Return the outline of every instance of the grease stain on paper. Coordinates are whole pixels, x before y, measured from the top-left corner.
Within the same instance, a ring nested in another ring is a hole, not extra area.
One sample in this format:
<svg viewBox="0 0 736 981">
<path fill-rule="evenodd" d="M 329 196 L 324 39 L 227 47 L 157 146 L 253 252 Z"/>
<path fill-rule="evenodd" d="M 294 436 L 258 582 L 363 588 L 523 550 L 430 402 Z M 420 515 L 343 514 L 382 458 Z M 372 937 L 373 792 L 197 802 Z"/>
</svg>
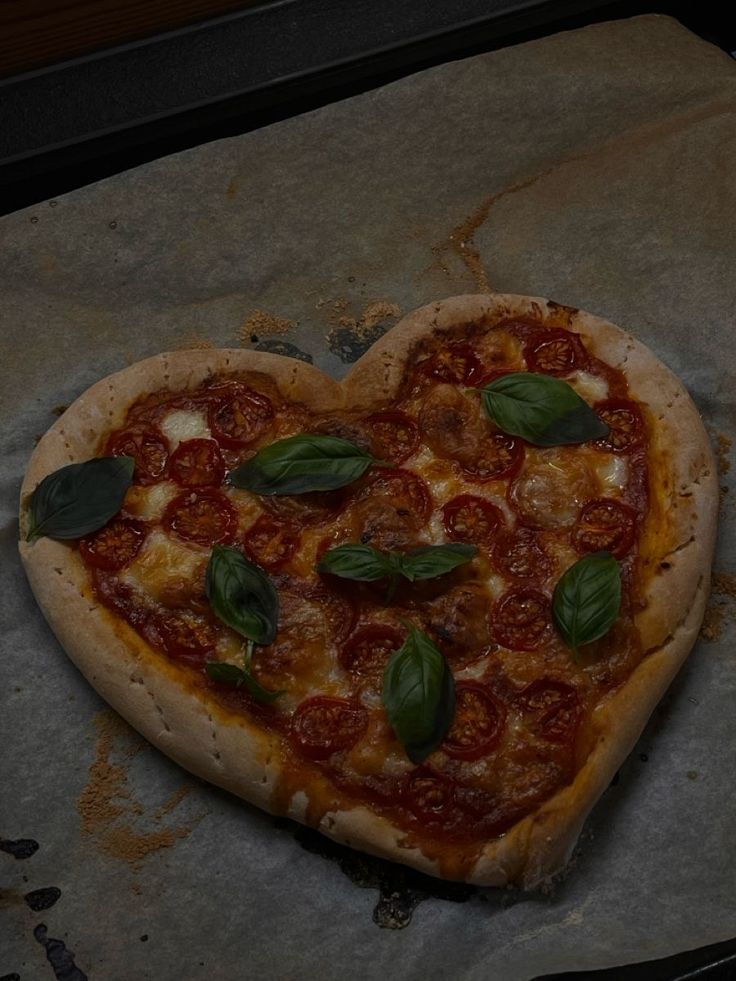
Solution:
<svg viewBox="0 0 736 981">
<path fill-rule="evenodd" d="M 0 839 L 0 851 L 10 854 L 17 860 L 22 860 L 30 858 L 39 848 L 38 842 L 29 838 L 27 839 L 23 838 L 18 840 Z"/>
<path fill-rule="evenodd" d="M 332 325 L 327 335 L 327 340 L 330 350 L 345 363 L 354 363 L 382 336 L 393 326 L 401 315 L 401 309 L 397 304 L 386 299 L 377 300 L 368 304 L 359 317 L 353 317 L 345 312 L 349 302 L 339 300 L 329 301 L 328 320 Z"/>
<path fill-rule="evenodd" d="M 61 895 L 61 890 L 56 887 L 44 887 L 26 893 L 23 898 L 31 910 L 38 912 L 46 910 L 50 908 L 57 902 Z"/>
<path fill-rule="evenodd" d="M 156 852 L 173 846 L 178 840 L 188 837 L 201 817 L 188 824 L 170 824 L 163 821 L 194 787 L 186 783 L 177 789 L 165 803 L 149 816 L 129 785 L 129 762 L 141 752 L 151 749 L 150 745 L 110 709 L 97 712 L 94 720 L 97 733 L 96 756 L 89 769 L 89 780 L 77 801 L 77 807 L 82 823 L 82 835 L 93 842 L 103 853 L 127 863 L 133 871 L 138 871 L 144 859 Z"/>
<path fill-rule="evenodd" d="M 337 843 L 310 828 L 299 826 L 294 830 L 294 838 L 304 849 L 336 863 L 342 872 L 359 888 L 378 889 L 379 897 L 372 915 L 374 923 L 381 928 L 394 930 L 406 928 L 411 921 L 414 911 L 421 902 L 434 898 L 455 902 L 465 902 L 478 893 L 477 887 L 461 883 L 438 880 L 411 869 L 382 859 L 358 852 Z"/>
<path fill-rule="evenodd" d="M 267 352 L 297 359 L 307 363 L 313 363 L 313 358 L 311 354 L 303 351 L 295 345 L 285 341 L 273 338 L 268 338 L 255 344 L 254 350 Z"/>
<path fill-rule="evenodd" d="M 46 924 L 39 924 L 33 931 L 34 938 L 45 948 L 47 958 L 53 969 L 57 981 L 88 981 L 88 976 L 75 964 L 73 951 L 69 950 L 63 941 L 48 937 Z"/>
</svg>

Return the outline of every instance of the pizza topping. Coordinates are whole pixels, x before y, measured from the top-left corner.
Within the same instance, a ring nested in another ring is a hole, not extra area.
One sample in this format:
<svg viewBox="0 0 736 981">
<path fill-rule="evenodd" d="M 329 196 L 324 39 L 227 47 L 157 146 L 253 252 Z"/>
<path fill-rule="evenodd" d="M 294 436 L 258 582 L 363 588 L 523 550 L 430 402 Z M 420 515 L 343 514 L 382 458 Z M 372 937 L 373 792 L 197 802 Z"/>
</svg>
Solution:
<svg viewBox="0 0 736 981">
<path fill-rule="evenodd" d="M 411 761 L 415 763 L 421 762 L 437 748 L 444 738 L 453 718 L 455 705 L 454 680 L 443 655 L 427 635 L 412 626 L 408 637 L 400 649 L 393 654 L 385 670 L 382 697 L 388 719 L 399 741 L 404 747 Z"/>
<path fill-rule="evenodd" d="M 93 567 L 109 571 L 118 571 L 134 559 L 142 546 L 146 533 L 145 526 L 135 520 L 117 517 L 92 536 L 83 538 L 79 542 L 80 553 L 86 562 Z"/>
<path fill-rule="evenodd" d="M 111 435 L 106 443 L 106 452 L 111 456 L 120 457 L 124 456 L 132 457 L 135 462 L 133 481 L 139 484 L 151 484 L 161 479 L 165 474 L 169 453 L 169 447 L 165 437 L 152 429 L 125 429 Z"/>
<path fill-rule="evenodd" d="M 340 651 L 339 659 L 345 670 L 355 677 L 375 681 L 381 678 L 391 654 L 402 646 L 404 637 L 398 629 L 386 624 L 373 624 L 360 627 L 350 636 Z"/>
<path fill-rule="evenodd" d="M 315 696 L 302 702 L 292 717 L 291 732 L 293 740 L 300 751 L 307 757 L 317 760 L 323 760 L 338 752 L 350 749 L 362 736 L 368 725 L 368 713 L 362 706 L 351 700 L 325 696 Z"/>
<path fill-rule="evenodd" d="M 456 707 L 454 720 L 441 748 L 452 758 L 467 760 L 476 760 L 490 752 L 498 742 L 503 731 L 505 718 L 505 711 L 501 703 L 494 699 L 487 687 L 477 682 L 464 681 L 456 684 Z"/>
<path fill-rule="evenodd" d="M 534 445 L 546 447 L 580 443 L 607 436 L 608 427 L 566 381 L 546 375 L 526 372 L 516 372 L 498 378 L 482 390 L 483 404 L 488 415 L 505 433 L 521 437 Z"/>
<path fill-rule="evenodd" d="M 430 377 L 447 383 L 471 385 L 476 383 L 477 379 L 482 375 L 483 370 L 471 344 L 462 342 L 455 342 L 446 345 L 438 353 L 422 363 L 422 370 Z"/>
<path fill-rule="evenodd" d="M 208 657 L 214 653 L 219 638 L 216 628 L 201 616 L 188 610 L 166 610 L 153 616 L 146 626 L 147 638 L 156 646 L 162 647 L 170 657 L 199 667 L 204 665 Z"/>
<path fill-rule="evenodd" d="M 531 338 L 525 346 L 525 355 L 530 372 L 540 372 L 559 376 L 568 374 L 585 366 L 587 362 L 587 354 L 577 334 L 562 329 L 548 329 Z"/>
<path fill-rule="evenodd" d="M 634 541 L 636 525 L 636 514 L 633 509 L 614 499 L 600 498 L 589 502 L 582 510 L 572 534 L 572 544 L 580 552 L 596 552 L 604 550 L 612 553 L 615 558 L 621 558 L 629 551 Z"/>
<path fill-rule="evenodd" d="M 490 598 L 486 590 L 478 584 L 470 583 L 454 587 L 432 601 L 429 605 L 425 615 L 427 627 L 442 645 L 452 663 L 463 663 L 470 658 L 480 656 L 483 647 L 489 643 L 490 637 L 488 622 L 488 613 Z"/>
<path fill-rule="evenodd" d="M 463 464 L 464 471 L 474 479 L 484 481 L 491 480 L 512 479 L 521 469 L 524 459 L 524 448 L 522 443 L 518 440 L 502 433 L 490 433 L 480 440 L 475 454 Z"/>
<path fill-rule="evenodd" d="M 263 645 L 271 644 L 276 636 L 279 608 L 279 599 L 275 588 L 269 577 L 236 549 L 217 544 L 213 549 L 207 569 L 205 582 L 206 594 L 214 612 L 221 621 L 249 641 Z"/>
<path fill-rule="evenodd" d="M 515 534 L 499 538 L 494 549 L 494 564 L 503 574 L 513 579 L 541 581 L 547 579 L 552 570 L 552 562 L 536 536 L 530 531 L 522 529 Z"/>
<path fill-rule="evenodd" d="M 430 391 L 424 401 L 419 416 L 419 422 L 422 438 L 434 452 L 438 456 L 444 459 L 453 459 L 462 463 L 471 462 L 477 454 L 482 437 L 488 433 L 489 428 L 481 416 L 478 404 L 461 390 L 451 385 L 438 385 Z"/>
<path fill-rule="evenodd" d="M 454 498 L 443 507 L 443 522 L 448 537 L 455 541 L 487 545 L 491 544 L 504 524 L 503 514 L 499 508 L 484 498 L 469 494 L 465 494 Z"/>
<path fill-rule="evenodd" d="M 550 603 L 548 597 L 535 589 L 523 588 L 507 592 L 495 604 L 491 618 L 492 630 L 498 642 L 503 646 L 513 650 L 530 651 L 538 647 L 544 640 L 549 632 L 550 622 Z"/>
<path fill-rule="evenodd" d="M 181 442 L 169 459 L 169 475 L 181 486 L 194 488 L 220 485 L 225 475 L 225 465 L 216 442 L 210 439 L 194 439 Z"/>
<path fill-rule="evenodd" d="M 274 416 L 273 407 L 269 399 L 250 388 L 242 387 L 223 399 L 211 404 L 209 410 L 209 424 L 213 435 L 222 446 L 237 449 L 248 445 L 266 432 L 270 426 Z"/>
<path fill-rule="evenodd" d="M 35 488 L 29 500 L 29 528 L 26 540 L 31 543 L 40 537 L 68 540 L 78 539 L 100 529 L 119 512 L 131 483 L 134 461 L 130 456 L 96 458 L 79 464 L 68 465 L 47 475 Z"/>
<path fill-rule="evenodd" d="M 574 524 L 585 501 L 589 500 L 597 492 L 597 483 L 587 460 L 568 449 L 563 448 L 556 450 L 536 451 L 528 457 L 524 469 L 511 486 L 509 493 L 509 500 L 523 524 L 530 528 L 550 530 L 568 528 Z"/>
<path fill-rule="evenodd" d="M 404 795 L 405 802 L 411 811 L 421 820 L 427 822 L 437 821 L 449 811 L 453 798 L 453 788 L 450 781 L 436 774 L 427 768 L 419 767 L 409 778 L 406 784 Z"/>
<path fill-rule="evenodd" d="M 162 522 L 165 527 L 183 539 L 202 545 L 213 545 L 231 540 L 237 528 L 238 516 L 236 510 L 225 495 L 212 489 L 198 491 L 194 490 L 183 493 L 170 502 L 163 515 Z"/>
<path fill-rule="evenodd" d="M 609 631 L 619 614 L 621 602 L 621 576 L 619 564 L 609 552 L 598 552 L 586 556 L 569 567 L 555 587 L 553 598 L 553 613 L 555 624 L 577 660 L 579 656 L 579 648 L 601 638 Z"/>
<path fill-rule="evenodd" d="M 636 403 L 625 399 L 610 399 L 596 404 L 595 410 L 598 415 L 609 426 L 609 432 L 607 436 L 595 442 L 596 448 L 615 453 L 628 453 L 642 445 L 645 437 L 644 419 Z"/>
<path fill-rule="evenodd" d="M 574 687 L 564 682 L 549 678 L 538 678 L 525 687 L 515 699 L 515 705 L 525 716 L 525 723 L 535 735 L 545 740 L 557 743 L 568 743 L 574 736 L 582 711 L 579 697 Z"/>
<path fill-rule="evenodd" d="M 373 457 L 352 443 L 339 437 L 317 434 L 299 434 L 275 442 L 263 448 L 229 475 L 229 482 L 236 487 L 264 495 L 290 495 L 318 491 L 331 491 L 347 485 L 360 478 L 375 461 Z"/>
<path fill-rule="evenodd" d="M 174 449 L 182 442 L 194 439 L 210 439 L 212 436 L 206 415 L 192 407 L 186 408 L 176 408 L 165 415 L 159 423 L 161 431 L 167 440 L 170 447 Z"/>
<path fill-rule="evenodd" d="M 420 435 L 416 423 L 407 415 L 403 412 L 393 410 L 376 413 L 366 419 L 366 425 L 371 436 L 371 443 L 373 452 L 376 458 L 388 461 L 397 465 L 405 462 L 418 448 Z"/>
<path fill-rule="evenodd" d="M 432 505 L 431 497 L 425 482 L 415 474 L 409 471 L 398 469 L 374 468 L 352 498 L 357 502 L 368 500 L 374 501 L 381 507 L 393 510 L 401 517 L 411 516 L 423 522 L 428 518 Z"/>
<path fill-rule="evenodd" d="M 245 535 L 243 541 L 246 550 L 261 567 L 270 570 L 278 569 L 291 559 L 300 541 L 301 533 L 296 527 L 282 521 L 277 521 L 268 514 L 262 514 L 248 530 Z"/>
</svg>

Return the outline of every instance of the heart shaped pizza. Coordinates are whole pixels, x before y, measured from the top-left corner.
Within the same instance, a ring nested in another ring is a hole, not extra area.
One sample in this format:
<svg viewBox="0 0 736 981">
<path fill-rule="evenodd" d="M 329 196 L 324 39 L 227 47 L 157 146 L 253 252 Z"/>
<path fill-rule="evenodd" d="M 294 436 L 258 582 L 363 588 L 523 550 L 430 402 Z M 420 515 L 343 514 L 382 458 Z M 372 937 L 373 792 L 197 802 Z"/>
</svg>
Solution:
<svg viewBox="0 0 736 981">
<path fill-rule="evenodd" d="M 273 813 L 294 817 L 347 844 L 443 877 L 487 885 L 536 885 L 564 867 L 589 809 L 605 789 L 696 639 L 708 590 L 718 499 L 715 466 L 700 417 L 680 381 L 628 333 L 595 316 L 539 298 L 484 294 L 451 298 L 411 313 L 364 355 L 342 383 L 299 361 L 245 350 L 189 350 L 151 357 L 101 381 L 78 398 L 35 448 L 21 493 L 21 555 L 37 601 L 64 648 L 98 692 L 155 745 L 187 769 Z"/>
</svg>

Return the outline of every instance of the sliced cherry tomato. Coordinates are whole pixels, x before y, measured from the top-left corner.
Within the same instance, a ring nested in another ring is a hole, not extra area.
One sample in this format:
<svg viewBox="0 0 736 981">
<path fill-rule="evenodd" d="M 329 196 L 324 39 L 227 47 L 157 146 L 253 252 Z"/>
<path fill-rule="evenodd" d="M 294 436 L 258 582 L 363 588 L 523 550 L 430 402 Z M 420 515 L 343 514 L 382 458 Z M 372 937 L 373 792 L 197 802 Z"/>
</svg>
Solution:
<svg viewBox="0 0 736 981">
<path fill-rule="evenodd" d="M 457 682 L 456 689 L 456 706 L 454 720 L 441 748 L 452 757 L 465 760 L 476 760 L 490 752 L 498 742 L 503 731 L 505 719 L 505 711 L 502 705 L 496 701 L 485 686 L 477 682 Z"/>
<path fill-rule="evenodd" d="M 126 518 L 115 518 L 94 534 L 79 540 L 79 549 L 84 559 L 90 566 L 108 571 L 117 571 L 133 560 L 140 550 L 146 535 L 145 526 L 139 522 Z"/>
<path fill-rule="evenodd" d="M 542 643 L 550 627 L 550 601 L 543 593 L 532 589 L 517 589 L 505 593 L 495 604 L 491 619 L 491 626 L 498 642 L 509 649 L 526 651 L 535 649 Z"/>
<path fill-rule="evenodd" d="M 432 504 L 430 493 L 424 481 L 413 472 L 397 469 L 371 468 L 363 484 L 354 495 L 353 500 L 359 501 L 371 498 L 381 498 L 400 515 L 411 515 L 423 521 L 429 516 Z"/>
<path fill-rule="evenodd" d="M 164 478 L 169 454 L 169 443 L 162 434 L 152 429 L 141 429 L 133 428 L 112 433 L 106 444 L 106 454 L 113 456 L 130 456 L 135 460 L 134 482 L 146 485 Z"/>
<path fill-rule="evenodd" d="M 504 522 L 503 513 L 498 507 L 486 499 L 473 495 L 465 494 L 454 498 L 443 506 L 443 522 L 448 537 L 454 541 L 488 545 L 493 541 Z"/>
<path fill-rule="evenodd" d="M 572 544 L 580 552 L 585 553 L 606 550 L 610 552 L 617 558 L 622 558 L 634 544 L 636 525 L 636 513 L 632 508 L 614 499 L 600 498 L 589 502 L 582 510 L 577 523 L 572 532 Z"/>
<path fill-rule="evenodd" d="M 406 783 L 403 796 L 407 806 L 420 820 L 430 822 L 441 820 L 451 807 L 453 802 L 453 785 L 451 781 L 436 774 L 425 766 L 417 769 L 410 774 Z"/>
<path fill-rule="evenodd" d="M 210 403 L 209 412 L 209 424 L 213 435 L 224 447 L 237 448 L 247 446 L 264 433 L 269 427 L 274 416 L 273 406 L 268 398 L 247 387 L 242 387 L 221 401 Z"/>
<path fill-rule="evenodd" d="M 521 468 L 524 460 L 524 447 L 521 441 L 511 436 L 500 433 L 491 433 L 483 438 L 480 442 L 478 451 L 470 461 L 463 463 L 463 468 L 468 475 L 474 479 L 484 481 L 490 480 L 513 479 Z"/>
<path fill-rule="evenodd" d="M 262 514 L 244 535 L 244 544 L 246 549 L 257 563 L 266 569 L 271 570 L 278 569 L 291 558 L 300 541 L 300 533 L 297 528 L 282 521 L 277 521 L 268 514 Z"/>
<path fill-rule="evenodd" d="M 184 492 L 171 501 L 165 509 L 162 519 L 164 526 L 178 535 L 182 539 L 204 545 L 211 545 L 231 541 L 237 528 L 238 513 L 226 496 L 217 490 L 208 489 Z"/>
<path fill-rule="evenodd" d="M 597 403 L 594 407 L 597 414 L 610 428 L 608 436 L 596 440 L 593 445 L 599 449 L 615 453 L 627 453 L 643 444 L 645 436 L 644 419 L 638 406 L 632 401 L 624 399 L 610 399 Z"/>
<path fill-rule="evenodd" d="M 546 579 L 552 571 L 551 560 L 540 543 L 532 532 L 522 529 L 514 534 L 499 538 L 494 549 L 494 564 L 504 574 L 514 579 L 540 581 Z"/>
<path fill-rule="evenodd" d="M 300 750 L 305 756 L 317 760 L 325 759 L 337 752 L 349 749 L 361 738 L 368 725 L 368 715 L 365 709 L 356 702 L 341 698 L 325 696 L 316 696 L 305 700 L 299 705 L 292 718 L 291 727 L 292 737 Z"/>
<path fill-rule="evenodd" d="M 366 425 L 372 438 L 372 447 L 373 453 L 377 458 L 387 460 L 395 464 L 400 464 L 406 461 L 416 450 L 419 444 L 419 430 L 417 425 L 405 412 L 391 410 L 373 414 L 367 418 Z"/>
<path fill-rule="evenodd" d="M 216 442 L 210 439 L 192 439 L 181 442 L 170 458 L 169 468 L 171 477 L 182 486 L 192 487 L 217 486 L 221 484 L 226 472 L 225 465 Z"/>
<path fill-rule="evenodd" d="M 350 636 L 340 652 L 339 658 L 343 667 L 353 676 L 373 678 L 381 677 L 390 655 L 402 646 L 404 637 L 400 631 L 392 626 L 381 624 L 375 624 L 361 627 Z"/>
<path fill-rule="evenodd" d="M 544 739 L 552 742 L 563 743 L 572 741 L 582 714 L 582 708 L 579 697 L 574 687 L 556 679 L 541 678 L 532 682 L 523 689 L 516 698 L 515 703 L 525 715 L 530 716 L 529 726 L 534 733 Z"/>
<path fill-rule="evenodd" d="M 483 374 L 482 366 L 471 345 L 465 342 L 455 342 L 448 345 L 420 365 L 425 373 L 431 377 L 447 383 L 473 385 Z"/>
<path fill-rule="evenodd" d="M 201 667 L 213 652 L 217 643 L 218 636 L 216 627 L 205 619 L 187 610 L 167 611 L 155 617 L 147 632 L 155 644 L 156 639 L 170 657 Z"/>
<path fill-rule="evenodd" d="M 546 373 L 561 376 L 586 367 L 588 359 L 587 354 L 578 334 L 560 329 L 547 329 L 532 337 L 525 345 L 525 354 L 529 371 Z"/>
</svg>

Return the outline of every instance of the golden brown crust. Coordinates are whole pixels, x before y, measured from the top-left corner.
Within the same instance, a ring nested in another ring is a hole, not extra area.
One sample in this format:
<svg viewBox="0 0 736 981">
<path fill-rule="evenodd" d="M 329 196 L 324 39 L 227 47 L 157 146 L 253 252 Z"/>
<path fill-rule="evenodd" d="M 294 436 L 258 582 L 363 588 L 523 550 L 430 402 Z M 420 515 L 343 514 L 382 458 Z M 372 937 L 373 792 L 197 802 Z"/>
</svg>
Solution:
<svg viewBox="0 0 736 981">
<path fill-rule="evenodd" d="M 636 620 L 647 655 L 623 686 L 609 695 L 594 713 L 597 742 L 573 782 L 497 840 L 487 843 L 479 856 L 428 856 L 413 844 L 405 833 L 363 806 L 323 814 L 319 829 L 337 840 L 437 875 L 456 876 L 481 885 L 500 885 L 514 881 L 530 888 L 560 869 L 567 860 L 587 814 L 633 746 L 651 712 L 692 647 L 702 620 L 714 541 L 718 494 L 711 450 L 699 416 L 682 384 L 645 348 L 624 331 L 596 317 L 530 297 L 483 295 L 458 297 L 428 305 L 407 316 L 357 363 L 341 386 L 310 365 L 273 355 L 246 351 L 185 351 L 153 357 L 99 382 L 80 397 L 42 439 L 32 457 L 21 492 L 21 539 L 26 535 L 28 497 L 42 477 L 66 463 L 87 459 L 95 453 L 100 433 L 120 424 L 129 404 L 140 395 L 165 387 L 177 390 L 198 385 L 216 372 L 241 371 L 264 373 L 273 379 L 284 397 L 325 411 L 358 404 L 370 409 L 396 394 L 416 346 L 443 331 L 501 316 L 551 316 L 583 335 L 588 350 L 624 371 L 634 395 L 648 406 L 651 421 L 657 421 L 652 456 L 662 464 L 653 473 L 650 520 L 643 549 L 650 559 L 645 604 Z M 185 672 L 154 653 L 133 630 L 96 605 L 78 552 L 62 543 L 43 538 L 30 547 L 21 540 L 20 551 L 34 594 L 63 647 L 97 691 L 148 739 L 187 769 L 267 810 L 278 810 L 304 821 L 309 796 L 321 792 L 320 777 L 306 779 L 303 788 L 281 804 L 273 803 L 281 772 L 281 737 L 263 732 L 245 718 L 226 711 L 205 692 L 193 689 Z"/>
</svg>

